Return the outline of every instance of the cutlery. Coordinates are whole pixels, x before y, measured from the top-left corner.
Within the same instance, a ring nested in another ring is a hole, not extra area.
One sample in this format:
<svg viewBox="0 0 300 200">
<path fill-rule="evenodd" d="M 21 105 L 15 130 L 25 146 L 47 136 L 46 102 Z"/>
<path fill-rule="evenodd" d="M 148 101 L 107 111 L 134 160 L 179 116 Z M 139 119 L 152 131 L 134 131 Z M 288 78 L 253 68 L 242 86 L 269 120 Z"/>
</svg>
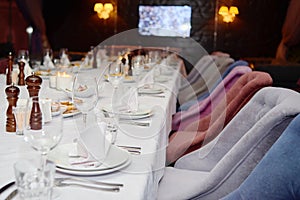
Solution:
<svg viewBox="0 0 300 200">
<path fill-rule="evenodd" d="M 13 181 L 10 182 L 3 186 L 0 190 L 0 195 L 2 193 L 16 183 Z"/>
<path fill-rule="evenodd" d="M 154 94 L 153 94 L 140 93 L 137 95 L 142 96 L 154 97 L 165 98 L 165 96 L 164 95 Z"/>
<path fill-rule="evenodd" d="M 76 184 L 76 182 L 66 183 L 62 181 L 58 181 L 56 180 L 54 181 L 54 185 L 58 187 L 75 186 L 82 187 L 90 189 L 94 189 L 98 190 L 114 192 L 118 192 L 120 191 L 120 187 L 116 186 L 112 187 L 103 187 L 95 185 L 86 185 L 82 183 L 77 182 Z"/>
<path fill-rule="evenodd" d="M 120 120 L 120 123 L 131 124 L 131 125 L 144 126 L 150 126 L 150 123 L 146 122 L 140 122 L 125 120 Z"/>
<path fill-rule="evenodd" d="M 118 147 L 128 151 L 129 153 L 137 155 L 141 154 L 141 147 L 128 146 L 118 145 L 117 144 Z"/>
<path fill-rule="evenodd" d="M 4 199 L 7 200 L 11 200 L 17 195 L 18 191 L 19 190 L 15 189 Z"/>
<path fill-rule="evenodd" d="M 137 150 L 141 150 L 141 147 L 135 146 L 119 145 L 116 145 L 121 148 L 132 149 Z"/>
<path fill-rule="evenodd" d="M 125 186 L 121 183 L 114 183 L 98 181 L 91 180 L 79 178 L 71 177 L 66 177 L 64 178 L 55 178 L 55 182 L 58 183 L 69 181 L 84 183 L 96 185 L 100 185 L 100 186 L 102 185 L 118 187 L 122 187 Z"/>
</svg>

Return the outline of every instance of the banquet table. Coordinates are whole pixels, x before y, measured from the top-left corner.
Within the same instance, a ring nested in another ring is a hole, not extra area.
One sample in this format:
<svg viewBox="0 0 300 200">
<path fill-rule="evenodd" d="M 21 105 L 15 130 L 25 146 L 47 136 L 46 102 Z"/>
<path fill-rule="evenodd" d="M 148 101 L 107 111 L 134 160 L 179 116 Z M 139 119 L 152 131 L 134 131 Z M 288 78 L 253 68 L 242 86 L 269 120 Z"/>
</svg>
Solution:
<svg viewBox="0 0 300 200">
<path fill-rule="evenodd" d="M 150 127 L 142 127 L 129 124 L 121 124 L 120 122 L 116 142 L 117 145 L 124 145 L 137 146 L 141 147 L 141 154 L 138 155 L 130 154 L 130 163 L 122 168 L 118 170 L 98 175 L 80 177 L 82 178 L 121 183 L 125 185 L 117 192 L 108 192 L 77 187 L 66 187 L 56 188 L 59 194 L 58 199 L 129 199 L 133 200 L 156 199 L 157 190 L 159 181 L 162 177 L 164 172 L 166 153 L 166 146 L 168 142 L 168 135 L 171 129 L 171 122 L 172 116 L 176 111 L 176 102 L 182 76 L 181 72 L 183 65 L 182 61 L 178 60 L 176 64 L 171 66 L 163 66 L 172 70 L 172 74 L 160 75 L 165 77 L 164 82 L 158 82 L 154 84 L 164 89 L 164 97 L 146 96 L 138 96 L 139 105 L 150 108 L 154 114 L 148 119 L 143 119 L 150 123 Z M 40 155 L 34 150 L 24 141 L 23 136 L 16 135 L 15 133 L 9 133 L 5 131 L 6 115 L 6 111 L 8 104 L 6 99 L 5 88 L 7 87 L 5 83 L 6 78 L 5 75 L 0 75 L 0 103 L 1 101 L 0 114 L 0 188 L 9 182 L 15 180 L 14 176 L 13 165 L 17 160 L 24 158 L 34 158 Z M 97 113 L 102 105 L 111 100 L 112 94 L 112 86 L 104 80 L 105 68 L 97 68 L 95 69 L 82 70 L 77 73 L 83 73 L 91 77 L 95 76 L 98 80 L 99 86 L 99 100 L 97 105 L 92 112 Z M 82 120 L 82 115 L 77 115 L 72 117 L 64 118 L 64 128 L 63 137 L 59 145 L 71 143 L 80 133 L 80 129 L 78 126 L 78 120 Z M 39 96 L 49 98 L 54 95 L 65 99 L 70 98 L 66 92 L 60 91 L 49 87 L 49 79 L 44 77 Z M 20 89 L 19 99 L 28 98 L 28 92 L 25 86 L 18 86 Z M 13 189 L 12 187 L 0 195 L 0 199 L 4 199 Z M 56 177 L 64 177 L 75 176 L 56 171 Z M 124 85 L 130 86 L 131 83 L 124 83 Z"/>
</svg>

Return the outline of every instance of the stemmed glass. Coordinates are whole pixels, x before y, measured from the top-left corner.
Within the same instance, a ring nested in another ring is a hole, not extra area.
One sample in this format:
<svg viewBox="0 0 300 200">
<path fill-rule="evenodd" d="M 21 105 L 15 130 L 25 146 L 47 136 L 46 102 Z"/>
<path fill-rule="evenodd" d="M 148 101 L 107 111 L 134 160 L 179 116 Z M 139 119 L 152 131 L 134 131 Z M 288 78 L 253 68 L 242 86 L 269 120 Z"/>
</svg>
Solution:
<svg viewBox="0 0 300 200">
<path fill-rule="evenodd" d="M 25 124 L 24 133 L 24 137 L 25 141 L 29 143 L 31 147 L 41 153 L 41 170 L 44 171 L 46 163 L 48 153 L 54 148 L 58 145 L 62 137 L 63 129 L 62 111 L 61 106 L 59 100 L 49 99 L 42 99 L 38 97 L 30 97 L 27 102 L 27 112 L 25 115 L 25 119 L 24 126 Z"/>
<path fill-rule="evenodd" d="M 119 84 L 122 82 L 123 76 L 123 70 L 122 63 L 117 61 L 113 61 L 115 62 L 110 63 L 108 67 L 108 78 L 109 82 L 113 85 L 114 89 L 118 88 Z"/>
<path fill-rule="evenodd" d="M 133 75 L 135 78 L 137 83 L 140 79 L 140 77 L 144 69 L 145 59 L 145 57 L 141 55 L 139 55 L 132 58 L 132 69 Z"/>
<path fill-rule="evenodd" d="M 78 109 L 82 112 L 83 118 L 84 127 L 86 127 L 87 121 L 87 114 L 92 110 L 93 110 L 96 105 L 98 101 L 98 87 L 97 83 L 96 78 L 91 78 L 91 77 L 84 74 L 77 74 L 77 75 L 74 80 L 73 84 L 72 97 L 73 102 L 77 109 Z"/>
<path fill-rule="evenodd" d="M 24 63 L 29 63 L 30 60 L 29 55 L 29 51 L 27 50 L 21 49 L 23 50 L 19 50 L 18 53 L 18 58 L 17 56 L 18 62 L 21 61 L 26 62 Z"/>
</svg>

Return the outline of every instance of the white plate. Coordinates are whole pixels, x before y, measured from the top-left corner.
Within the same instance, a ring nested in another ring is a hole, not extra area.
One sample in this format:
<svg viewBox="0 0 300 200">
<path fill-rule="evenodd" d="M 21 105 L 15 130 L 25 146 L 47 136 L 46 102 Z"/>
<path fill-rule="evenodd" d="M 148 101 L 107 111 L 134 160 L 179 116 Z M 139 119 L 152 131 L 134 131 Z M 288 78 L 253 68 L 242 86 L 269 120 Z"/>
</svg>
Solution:
<svg viewBox="0 0 300 200">
<path fill-rule="evenodd" d="M 151 87 L 145 87 L 139 88 L 138 92 L 142 94 L 160 94 L 164 92 L 162 88 L 155 86 Z"/>
<path fill-rule="evenodd" d="M 162 83 L 166 82 L 170 79 L 169 78 L 160 76 L 161 77 L 156 77 L 154 80 L 157 82 Z"/>
<path fill-rule="evenodd" d="M 126 83 L 131 83 L 135 82 L 135 81 L 132 76 L 128 76 L 128 77 L 123 78 L 123 82 Z"/>
<path fill-rule="evenodd" d="M 120 117 L 120 119 L 133 120 L 142 119 L 147 118 L 152 116 L 153 114 L 151 111 L 150 113 L 142 115 L 119 115 Z"/>
<path fill-rule="evenodd" d="M 105 171 L 117 168 L 123 165 L 130 160 L 130 156 L 128 152 L 121 149 L 113 145 L 111 146 L 107 156 L 106 157 L 102 164 L 98 167 L 94 167 L 88 168 L 86 167 L 74 166 L 69 163 L 70 158 L 69 155 L 70 152 L 75 152 L 76 150 L 76 143 L 69 143 L 71 144 L 67 144 L 61 145 L 55 148 L 49 155 L 49 160 L 53 161 L 56 165 L 58 169 L 80 172 L 90 172 L 101 171 Z"/>
<path fill-rule="evenodd" d="M 81 113 L 79 110 L 74 111 L 69 113 L 65 113 L 64 115 L 64 113 L 62 114 L 64 118 L 65 118 L 77 115 Z"/>
<path fill-rule="evenodd" d="M 141 105 L 139 109 L 137 112 L 129 112 L 123 111 L 125 112 L 119 112 L 118 114 L 120 118 L 125 119 L 140 119 L 149 117 L 153 114 L 152 110 L 148 108 L 143 108 Z M 109 113 L 112 113 L 113 111 L 111 107 L 111 105 L 107 106 L 103 106 L 102 105 L 101 110 L 105 111 Z"/>
<path fill-rule="evenodd" d="M 57 167 L 56 169 L 59 173 L 60 172 L 72 175 L 85 176 L 89 176 L 102 175 L 110 173 L 121 170 L 122 169 L 129 165 L 131 163 L 131 159 L 128 159 L 126 162 L 114 168 L 110 168 L 105 170 L 87 171 L 80 171 L 65 169 Z"/>
</svg>

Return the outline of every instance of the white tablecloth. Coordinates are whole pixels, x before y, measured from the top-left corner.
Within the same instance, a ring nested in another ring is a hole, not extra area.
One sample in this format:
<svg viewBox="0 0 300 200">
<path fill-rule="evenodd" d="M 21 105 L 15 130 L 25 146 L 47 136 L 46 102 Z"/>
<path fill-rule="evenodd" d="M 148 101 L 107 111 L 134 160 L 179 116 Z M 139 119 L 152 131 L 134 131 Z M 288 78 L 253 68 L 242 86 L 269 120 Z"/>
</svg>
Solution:
<svg viewBox="0 0 300 200">
<path fill-rule="evenodd" d="M 108 174 L 90 177 L 84 177 L 90 179 L 124 183 L 124 186 L 120 192 L 114 193 L 87 189 L 75 187 L 69 187 L 59 188 L 60 199 L 110 199 L 129 199 L 134 200 L 155 199 L 157 193 L 158 183 L 163 175 L 165 163 L 165 148 L 167 144 L 168 135 L 171 129 L 171 117 L 176 108 L 176 98 L 180 82 L 181 76 L 179 72 L 182 61 L 178 65 L 172 75 L 168 75 L 169 80 L 165 83 L 157 83 L 165 88 L 165 98 L 142 96 L 139 97 L 139 103 L 148 106 L 154 110 L 154 114 L 151 118 L 151 123 L 150 127 L 140 127 L 131 125 L 121 124 L 116 143 L 125 145 L 140 146 L 143 152 L 139 155 L 131 155 L 131 162 L 129 166 L 119 171 Z M 1 102 L 0 112 L 0 187 L 14 179 L 13 165 L 19 158 L 27 158 L 39 156 L 24 140 L 22 136 L 18 136 L 13 133 L 6 133 L 5 130 L 7 102 L 5 91 L 5 75 L 0 75 L 0 104 Z M 77 126 L 77 120 L 81 120 L 81 115 L 65 119 L 64 135 L 61 144 L 68 143 L 77 137 L 78 131 Z M 49 80 L 43 78 L 43 84 L 40 92 L 40 96 L 45 97 L 51 97 L 51 95 L 60 96 L 67 99 L 67 95 L 63 92 L 48 88 Z M 104 89 L 100 91 L 100 99 L 97 107 L 109 99 L 111 89 L 109 83 L 105 83 Z M 89 76 L 93 76 L 100 77 L 103 73 L 103 69 L 97 68 L 79 73 L 85 73 Z M 26 87 L 22 85 L 19 97 L 24 98 L 28 97 L 28 93 Z M 9 192 L 9 190 L 0 195 L 0 199 L 5 197 Z M 65 175 L 57 172 L 57 176 L 67 176 Z"/>
</svg>

